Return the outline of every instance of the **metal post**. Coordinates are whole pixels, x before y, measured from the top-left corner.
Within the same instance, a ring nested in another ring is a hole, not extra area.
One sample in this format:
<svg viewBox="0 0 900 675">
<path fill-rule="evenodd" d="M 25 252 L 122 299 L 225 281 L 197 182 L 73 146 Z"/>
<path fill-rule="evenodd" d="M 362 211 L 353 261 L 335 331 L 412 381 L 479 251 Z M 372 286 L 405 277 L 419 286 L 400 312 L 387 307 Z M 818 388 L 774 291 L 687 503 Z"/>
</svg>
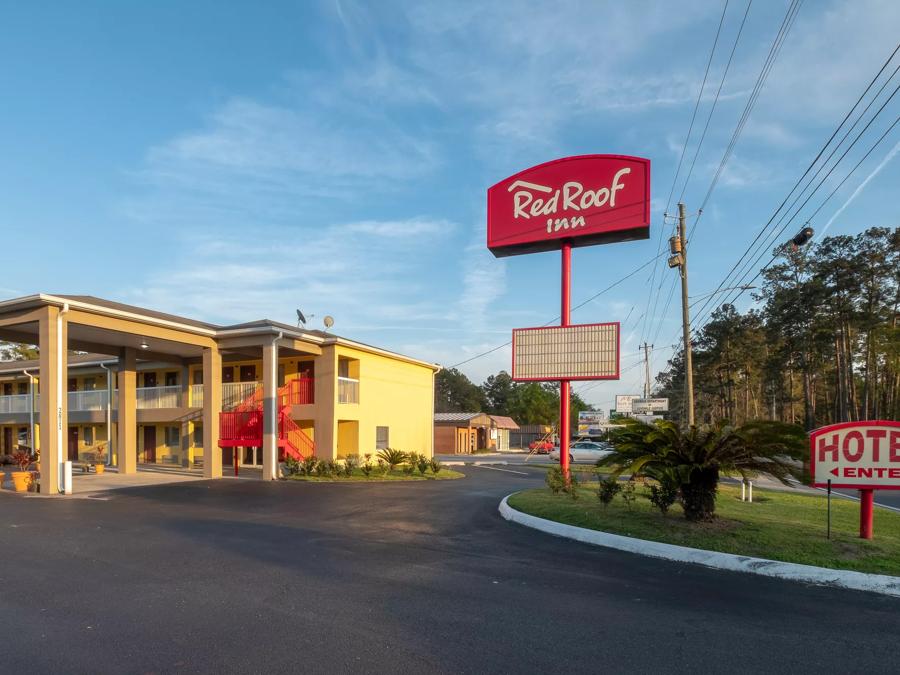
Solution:
<svg viewBox="0 0 900 675">
<path fill-rule="evenodd" d="M 749 503 L 753 503 L 753 485 L 752 481 L 748 481 L 748 499 Z"/>
<path fill-rule="evenodd" d="M 112 404 L 113 394 L 112 369 L 102 362 L 100 365 L 106 372 L 107 376 L 107 396 L 106 411 L 107 445 L 107 456 L 106 465 L 111 467 L 114 464 L 112 459 L 114 450 L 112 428 Z"/>
<path fill-rule="evenodd" d="M 566 380 L 560 380 L 560 421 L 559 426 L 560 444 L 560 464 L 561 470 L 567 482 L 570 476 L 569 455 L 570 421 L 570 382 Z M 565 327 L 570 325 L 570 318 L 571 300 L 570 296 L 571 278 L 571 246 L 570 242 L 563 242 L 561 250 L 561 326 Z"/>
<path fill-rule="evenodd" d="M 746 480 L 742 478 L 741 485 L 741 500 L 742 502 L 746 501 Z"/>
<path fill-rule="evenodd" d="M 830 539 L 831 537 L 831 505 L 832 485 L 832 481 L 829 479 L 827 482 L 827 538 Z"/>
<path fill-rule="evenodd" d="M 873 519 L 874 493 L 874 489 L 861 489 L 860 494 L 860 538 L 869 539 L 873 539 Z"/>
<path fill-rule="evenodd" d="M 679 237 L 681 244 L 681 262 L 679 269 L 681 280 L 682 302 L 683 336 L 685 359 L 685 406 L 688 427 L 693 426 L 695 421 L 694 412 L 693 378 L 692 369 L 692 350 L 690 334 L 690 321 L 688 295 L 687 246 L 685 227 L 685 207 L 684 203 L 679 203 Z"/>
</svg>

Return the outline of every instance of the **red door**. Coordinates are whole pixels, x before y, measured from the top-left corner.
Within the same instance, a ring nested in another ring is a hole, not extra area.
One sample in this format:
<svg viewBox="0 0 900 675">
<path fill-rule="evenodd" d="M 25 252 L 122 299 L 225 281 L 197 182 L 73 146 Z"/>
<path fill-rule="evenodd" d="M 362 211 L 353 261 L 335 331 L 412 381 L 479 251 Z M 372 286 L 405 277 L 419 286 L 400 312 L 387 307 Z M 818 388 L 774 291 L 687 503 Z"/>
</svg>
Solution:
<svg viewBox="0 0 900 675">
<path fill-rule="evenodd" d="M 77 426 L 70 426 L 68 430 L 68 452 L 67 459 L 71 461 L 78 461 L 78 451 L 79 431 Z"/>
<path fill-rule="evenodd" d="M 6 427 L 3 431 L 3 452 L 7 454 L 12 454 L 13 450 L 13 436 L 11 427 Z"/>
<path fill-rule="evenodd" d="M 143 461 L 146 463 L 156 463 L 156 427 L 152 425 L 143 426 Z"/>
</svg>

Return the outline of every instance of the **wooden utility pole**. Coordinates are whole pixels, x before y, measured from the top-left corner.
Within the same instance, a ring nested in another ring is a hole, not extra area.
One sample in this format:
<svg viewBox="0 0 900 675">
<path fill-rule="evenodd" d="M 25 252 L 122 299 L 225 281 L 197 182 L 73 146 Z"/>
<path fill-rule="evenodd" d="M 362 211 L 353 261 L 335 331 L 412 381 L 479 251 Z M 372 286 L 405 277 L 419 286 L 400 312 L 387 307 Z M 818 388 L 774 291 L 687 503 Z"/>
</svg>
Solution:
<svg viewBox="0 0 900 675">
<path fill-rule="evenodd" d="M 649 353 L 652 349 L 654 345 L 649 345 L 645 342 L 642 348 L 644 352 L 645 370 L 644 398 L 649 399 L 651 394 L 650 375 L 650 368 Z"/>
<path fill-rule="evenodd" d="M 685 207 L 684 203 L 678 203 L 678 234 L 670 239 L 670 247 L 673 254 L 668 263 L 669 267 L 678 267 L 681 279 L 683 332 L 683 337 L 685 361 L 685 410 L 686 422 L 689 427 L 695 424 L 693 384 L 691 334 L 688 294 L 687 267 L 687 245 L 685 227 Z"/>
</svg>

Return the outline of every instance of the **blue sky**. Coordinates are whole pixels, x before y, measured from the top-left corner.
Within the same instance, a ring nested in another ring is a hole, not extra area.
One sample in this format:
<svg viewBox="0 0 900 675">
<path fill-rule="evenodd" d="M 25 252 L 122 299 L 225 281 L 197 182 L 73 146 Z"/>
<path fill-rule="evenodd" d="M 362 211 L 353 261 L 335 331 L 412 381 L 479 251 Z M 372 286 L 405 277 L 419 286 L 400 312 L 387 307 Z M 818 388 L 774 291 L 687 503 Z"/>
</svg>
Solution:
<svg viewBox="0 0 900 675">
<path fill-rule="evenodd" d="M 574 258 L 573 302 L 588 298 L 656 255 L 663 212 L 723 4 L 719 2 L 271 2 L 0 3 L 0 226 L 5 250 L 0 295 L 7 297 L 42 291 L 92 294 L 213 321 L 230 322 L 266 317 L 291 323 L 297 306 L 309 314 L 334 316 L 336 332 L 450 366 L 505 342 L 513 327 L 541 325 L 558 314 L 558 255 L 550 253 L 496 260 L 484 248 L 485 191 L 489 185 L 527 166 L 568 154 L 624 153 L 652 159 L 653 226 L 651 240 L 576 250 Z M 693 239 L 691 250 L 691 295 L 712 291 L 761 227 L 891 51 L 900 32 L 900 4 L 890 1 L 805 2 Z M 639 392 L 638 343 L 655 342 L 654 371 L 663 367 L 681 326 L 677 301 L 662 312 L 674 273 L 660 265 L 652 283 L 665 279 L 656 311 L 647 312 L 652 266 L 575 312 L 574 322 L 623 321 L 622 382 L 577 385 L 589 401 L 608 408 L 615 394 Z M 689 211 L 701 202 L 787 8 L 788 0 L 756 1 L 752 7 L 685 195 Z M 830 225 L 829 233 L 854 233 L 872 225 L 898 226 L 900 162 L 889 154 L 900 139 L 896 129 L 811 223 L 821 229 L 869 175 L 872 179 Z M 704 124 L 746 4 L 731 0 L 697 119 Z M 505 347 L 461 367 L 476 382 L 511 363 Z M 887 124 L 897 116 L 896 105 L 885 110 Z"/>
</svg>

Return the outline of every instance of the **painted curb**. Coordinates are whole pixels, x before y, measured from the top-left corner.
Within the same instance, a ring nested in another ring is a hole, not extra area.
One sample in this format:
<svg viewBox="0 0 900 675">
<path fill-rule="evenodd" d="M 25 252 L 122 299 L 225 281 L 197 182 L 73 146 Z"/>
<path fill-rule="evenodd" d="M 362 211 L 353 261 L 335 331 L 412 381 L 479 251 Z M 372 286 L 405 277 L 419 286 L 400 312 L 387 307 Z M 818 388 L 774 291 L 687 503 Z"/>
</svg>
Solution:
<svg viewBox="0 0 900 675">
<path fill-rule="evenodd" d="M 642 555 L 674 561 L 697 564 L 718 569 L 754 574 L 820 585 L 872 592 L 900 597 L 900 577 L 840 570 L 704 550 L 628 537 L 564 524 L 523 513 L 509 506 L 508 500 L 515 492 L 502 499 L 499 508 L 500 516 L 509 521 L 553 535 L 591 544 Z"/>
</svg>

